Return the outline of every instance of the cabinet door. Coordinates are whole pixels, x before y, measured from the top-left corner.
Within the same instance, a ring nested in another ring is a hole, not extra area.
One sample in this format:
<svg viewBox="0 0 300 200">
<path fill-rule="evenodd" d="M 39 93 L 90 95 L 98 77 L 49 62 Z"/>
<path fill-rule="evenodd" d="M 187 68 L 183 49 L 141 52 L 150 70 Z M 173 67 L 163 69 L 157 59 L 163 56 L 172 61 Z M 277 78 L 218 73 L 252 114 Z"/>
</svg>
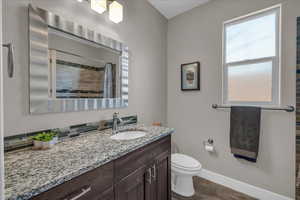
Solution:
<svg viewBox="0 0 300 200">
<path fill-rule="evenodd" d="M 112 188 L 108 190 L 102 193 L 102 194 L 92 200 L 114 200 L 114 192 L 113 188 Z"/>
<path fill-rule="evenodd" d="M 146 176 L 145 189 L 145 200 L 156 200 L 157 185 L 155 177 L 155 164 L 153 163 L 147 170 L 145 176 Z"/>
<path fill-rule="evenodd" d="M 156 178 L 156 199 L 154 200 L 171 200 L 171 168 L 170 164 L 171 155 L 169 151 L 158 156 L 156 160 L 156 173 L 154 177 Z"/>
<path fill-rule="evenodd" d="M 145 168 L 140 168 L 120 181 L 120 182 L 115 185 L 115 200 L 145 200 L 145 186 L 146 176 L 146 172 Z"/>
</svg>

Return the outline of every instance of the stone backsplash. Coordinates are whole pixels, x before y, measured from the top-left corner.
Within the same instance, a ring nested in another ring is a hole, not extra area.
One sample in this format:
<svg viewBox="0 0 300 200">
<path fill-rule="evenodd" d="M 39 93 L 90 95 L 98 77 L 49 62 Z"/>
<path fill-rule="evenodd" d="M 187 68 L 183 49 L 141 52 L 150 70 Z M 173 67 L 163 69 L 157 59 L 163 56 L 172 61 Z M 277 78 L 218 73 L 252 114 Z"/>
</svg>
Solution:
<svg viewBox="0 0 300 200">
<path fill-rule="evenodd" d="M 61 139 L 65 137 L 74 137 L 85 133 L 90 131 L 97 130 L 103 130 L 107 129 L 112 128 L 112 119 L 110 120 L 105 120 L 98 122 L 96 122 L 81 124 L 71 126 L 62 128 L 51 129 L 34 132 L 25 133 L 13 136 L 5 137 L 4 140 L 4 148 L 5 152 L 19 149 L 28 147 L 33 145 L 33 140 L 32 142 L 31 136 L 33 136 L 39 133 L 43 132 L 52 131 L 57 133 L 59 138 Z M 130 116 L 122 117 L 122 119 L 124 123 L 123 125 L 135 124 L 138 122 L 138 118 L 135 114 L 135 116 Z"/>
</svg>

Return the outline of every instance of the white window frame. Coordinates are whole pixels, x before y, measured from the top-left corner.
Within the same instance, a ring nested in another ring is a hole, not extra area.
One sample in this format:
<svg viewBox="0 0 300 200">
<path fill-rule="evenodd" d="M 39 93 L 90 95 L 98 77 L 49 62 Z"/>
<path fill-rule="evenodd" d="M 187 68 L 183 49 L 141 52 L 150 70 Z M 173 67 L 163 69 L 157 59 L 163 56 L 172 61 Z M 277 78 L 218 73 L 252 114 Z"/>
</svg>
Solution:
<svg viewBox="0 0 300 200">
<path fill-rule="evenodd" d="M 266 9 L 251 13 L 247 15 L 230 20 L 223 23 L 223 38 L 222 69 L 223 75 L 222 86 L 222 103 L 225 105 L 238 105 L 261 106 L 261 105 L 268 106 L 280 106 L 281 102 L 281 28 L 281 20 L 282 6 L 283 5 L 279 4 Z M 266 57 L 255 59 L 238 61 L 236 62 L 230 62 L 226 63 L 226 26 L 231 25 L 242 23 L 254 19 L 262 17 L 275 12 L 276 16 L 276 30 L 277 28 L 276 35 L 276 55 L 271 57 Z M 228 101 L 228 67 L 231 66 L 255 64 L 258 63 L 267 62 L 270 61 L 273 63 L 272 68 L 272 101 L 268 102 L 241 101 Z"/>
</svg>

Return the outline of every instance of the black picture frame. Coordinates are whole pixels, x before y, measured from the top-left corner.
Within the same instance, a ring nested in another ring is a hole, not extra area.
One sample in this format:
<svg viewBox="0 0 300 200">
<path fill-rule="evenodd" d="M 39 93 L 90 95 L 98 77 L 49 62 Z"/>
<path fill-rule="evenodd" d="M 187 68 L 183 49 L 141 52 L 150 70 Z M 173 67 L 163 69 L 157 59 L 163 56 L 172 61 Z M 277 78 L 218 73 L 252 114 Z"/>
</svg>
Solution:
<svg viewBox="0 0 300 200">
<path fill-rule="evenodd" d="M 197 62 L 193 62 L 189 63 L 181 64 L 181 91 L 200 91 L 200 63 L 198 60 Z M 196 87 L 192 88 L 185 88 L 184 85 L 184 81 L 188 81 L 186 79 L 186 77 L 184 77 L 184 71 L 186 67 L 191 67 L 191 66 L 195 67 L 196 73 L 195 72 L 192 76 L 196 75 L 197 77 L 196 82 L 197 80 L 196 85 Z"/>
</svg>

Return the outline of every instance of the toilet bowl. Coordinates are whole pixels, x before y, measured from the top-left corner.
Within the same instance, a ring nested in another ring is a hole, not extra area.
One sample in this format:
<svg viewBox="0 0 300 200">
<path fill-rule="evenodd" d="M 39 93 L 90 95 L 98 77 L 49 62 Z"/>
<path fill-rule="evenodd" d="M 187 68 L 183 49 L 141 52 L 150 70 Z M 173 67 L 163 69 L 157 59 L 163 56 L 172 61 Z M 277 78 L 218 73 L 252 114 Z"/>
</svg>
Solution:
<svg viewBox="0 0 300 200">
<path fill-rule="evenodd" d="M 199 174 L 202 168 L 201 164 L 198 161 L 191 157 L 183 154 L 181 154 L 175 153 L 177 154 L 172 154 L 171 159 L 172 182 L 172 191 L 182 196 L 187 197 L 193 196 L 195 192 L 193 182 L 193 176 Z"/>
</svg>

